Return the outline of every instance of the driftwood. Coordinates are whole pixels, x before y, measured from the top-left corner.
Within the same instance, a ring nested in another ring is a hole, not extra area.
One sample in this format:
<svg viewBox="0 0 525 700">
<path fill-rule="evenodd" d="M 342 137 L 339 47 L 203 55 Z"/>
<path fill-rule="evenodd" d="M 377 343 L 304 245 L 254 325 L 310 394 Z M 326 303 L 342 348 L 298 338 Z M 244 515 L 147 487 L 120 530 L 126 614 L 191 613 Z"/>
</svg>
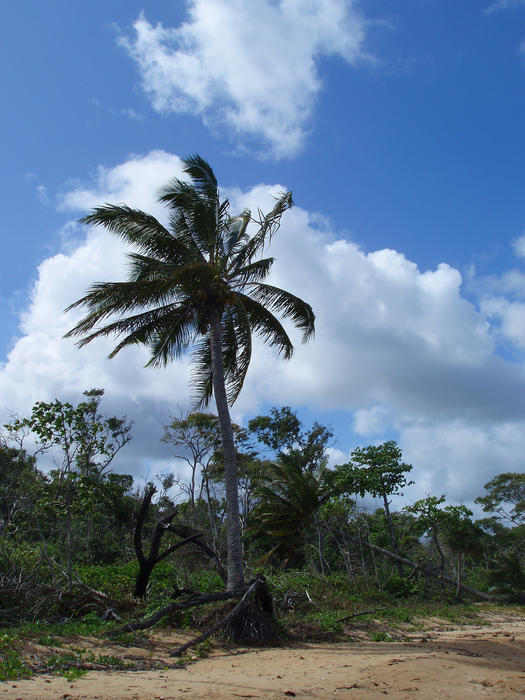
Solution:
<svg viewBox="0 0 525 700">
<path fill-rule="evenodd" d="M 353 541 L 367 545 L 372 550 L 401 563 L 419 570 L 426 575 L 428 575 L 457 587 L 457 582 L 445 575 L 440 573 L 425 565 L 419 564 L 391 552 L 360 538 L 350 537 Z M 465 592 L 487 601 L 492 601 L 494 597 L 486 593 L 470 587 L 461 582 L 460 587 Z"/>
</svg>

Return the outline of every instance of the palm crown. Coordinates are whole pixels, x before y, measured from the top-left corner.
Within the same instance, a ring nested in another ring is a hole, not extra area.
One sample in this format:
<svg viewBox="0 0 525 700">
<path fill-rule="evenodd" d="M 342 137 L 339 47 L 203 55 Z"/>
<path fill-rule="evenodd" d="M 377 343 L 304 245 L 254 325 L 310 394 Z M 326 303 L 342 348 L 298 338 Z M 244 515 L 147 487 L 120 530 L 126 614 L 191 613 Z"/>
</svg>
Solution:
<svg viewBox="0 0 525 700">
<path fill-rule="evenodd" d="M 212 362 L 209 332 L 214 320 L 219 320 L 224 377 L 229 403 L 235 400 L 243 384 L 252 354 L 252 333 L 259 335 L 285 359 L 292 357 L 293 344 L 275 313 L 291 320 L 303 333 L 303 341 L 314 334 L 314 314 L 310 305 L 290 293 L 264 282 L 271 269 L 273 257 L 260 257 L 279 225 L 282 214 L 292 205 L 291 192 L 281 195 L 270 212 L 264 216 L 259 209 L 256 219 L 248 209 L 237 216 L 231 216 L 228 199 L 220 201 L 217 181 L 209 164 L 197 155 L 183 160 L 190 182 L 173 179 L 163 190 L 159 199 L 170 208 L 169 228 L 164 227 L 155 217 L 127 206 L 106 204 L 96 208 L 81 221 L 88 224 L 101 225 L 134 246 L 137 252 L 127 253 L 131 263 L 128 281 L 94 284 L 87 294 L 67 308 L 85 307 L 89 313 L 66 335 L 81 337 L 79 347 L 98 337 L 115 335 L 120 339 L 110 357 L 129 345 L 146 344 L 151 351 L 150 366 L 162 365 L 193 347 L 194 383 L 200 403 L 208 403 L 212 393 Z"/>
</svg>

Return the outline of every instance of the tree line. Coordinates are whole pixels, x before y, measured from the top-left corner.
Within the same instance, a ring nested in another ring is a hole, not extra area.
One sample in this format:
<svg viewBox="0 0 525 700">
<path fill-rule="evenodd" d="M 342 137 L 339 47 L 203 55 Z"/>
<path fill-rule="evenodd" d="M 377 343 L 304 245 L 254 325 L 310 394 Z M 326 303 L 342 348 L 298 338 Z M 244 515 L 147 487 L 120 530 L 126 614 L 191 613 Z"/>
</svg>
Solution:
<svg viewBox="0 0 525 700">
<path fill-rule="evenodd" d="M 523 554 L 525 541 L 525 474 L 500 473 L 485 485 L 485 494 L 476 499 L 488 516 L 475 521 L 468 507 L 447 504 L 445 495 L 429 496 L 392 512 L 391 499 L 409 489 L 412 466 L 403 462 L 401 450 L 394 441 L 354 449 L 347 463 L 328 467 L 328 449 L 334 440 L 330 429 L 317 423 L 306 428 L 290 407 L 280 407 L 249 420 L 246 428 L 232 425 L 239 473 L 239 508 L 242 537 L 242 560 L 247 571 L 288 569 L 348 577 L 357 590 L 376 588 L 402 596 L 425 590 L 429 596 L 449 589 L 453 579 L 455 595 L 462 596 L 462 583 L 516 597 L 524 588 Z M 184 478 L 165 473 L 140 488 L 131 475 L 113 473 L 110 467 L 117 453 L 131 440 L 131 426 L 125 417 L 107 416 L 101 412 L 102 389 L 91 389 L 77 405 L 61 401 L 37 402 L 28 417 L 19 417 L 5 426 L 0 451 L 0 535 L 3 553 L 2 571 L 15 574 L 37 560 L 49 583 L 66 580 L 69 591 L 84 567 L 136 563 L 135 595 L 146 596 L 150 576 L 156 564 L 168 558 L 186 577 L 199 570 L 215 570 L 227 585 L 227 514 L 224 457 L 218 416 L 200 411 L 173 418 L 165 427 L 162 440 L 172 447 L 174 458 L 185 465 Z M 359 496 L 377 497 L 383 505 L 372 512 L 359 506 Z M 54 463 L 48 472 L 38 466 L 46 454 Z M 34 445 L 31 454 L 24 445 Z"/>
</svg>

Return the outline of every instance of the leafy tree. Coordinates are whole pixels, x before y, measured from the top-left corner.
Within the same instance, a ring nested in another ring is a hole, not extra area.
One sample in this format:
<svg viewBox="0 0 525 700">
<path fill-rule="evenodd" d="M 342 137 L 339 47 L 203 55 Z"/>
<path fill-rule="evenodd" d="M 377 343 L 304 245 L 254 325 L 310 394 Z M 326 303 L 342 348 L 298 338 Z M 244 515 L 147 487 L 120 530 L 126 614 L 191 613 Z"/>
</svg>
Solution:
<svg viewBox="0 0 525 700">
<path fill-rule="evenodd" d="M 321 572 L 325 569 L 324 543 L 325 525 L 321 516 L 320 507 L 332 493 L 333 474 L 326 469 L 327 461 L 326 450 L 334 435 L 330 429 L 315 422 L 311 428 L 305 429 L 294 411 L 288 405 L 280 408 L 273 407 L 267 415 L 260 415 L 249 421 L 248 426 L 250 432 L 267 448 L 276 453 L 275 461 L 259 462 L 258 469 L 260 475 L 259 482 L 266 485 L 270 481 L 278 488 L 285 488 L 287 471 L 289 479 L 288 491 L 292 491 L 294 478 L 301 492 L 302 506 L 299 500 L 293 505 L 296 520 L 303 518 L 306 523 L 314 523 L 317 534 L 317 542 Z M 268 499 L 272 486 L 256 487 L 254 497 L 262 499 L 261 507 L 267 509 L 269 505 Z M 320 488 L 324 496 L 314 509 L 310 507 L 320 493 Z M 305 532 L 298 535 L 297 542 L 305 542 L 307 538 L 307 527 Z M 276 479 L 276 468 L 281 471 L 281 475 Z M 274 550 L 282 553 L 286 546 Z M 275 517 L 278 517 L 277 509 L 273 507 Z M 256 512 L 260 513 L 260 508 L 256 508 Z M 259 536 L 263 532 L 259 529 Z"/>
<path fill-rule="evenodd" d="M 498 474 L 483 487 L 488 493 L 475 499 L 475 502 L 481 504 L 485 512 L 494 512 L 499 519 L 507 521 L 514 525 L 525 524 L 525 473 L 507 473 Z"/>
<path fill-rule="evenodd" d="M 415 517 L 414 530 L 420 534 L 429 536 L 439 556 L 441 585 L 444 586 L 444 580 L 446 564 L 446 556 L 442 544 L 447 545 L 449 549 L 457 555 L 457 596 L 459 597 L 462 583 L 463 563 L 465 553 L 477 554 L 481 551 L 483 535 L 482 529 L 471 521 L 472 511 L 463 505 L 455 506 L 445 504 L 445 495 L 439 497 L 429 496 L 405 507 L 404 511 Z"/>
<path fill-rule="evenodd" d="M 418 500 L 413 504 L 405 507 L 404 511 L 416 517 L 415 528 L 419 534 L 429 536 L 439 556 L 441 581 L 443 586 L 443 579 L 445 572 L 446 558 L 439 539 L 439 531 L 446 518 L 445 510 L 441 507 L 445 500 L 445 495 L 439 497 L 428 496 L 424 499 Z"/>
<path fill-rule="evenodd" d="M 487 576 L 490 587 L 490 592 L 507 597 L 514 602 L 525 603 L 525 562 L 523 557 L 517 552 L 509 552 L 511 553 L 501 554 L 495 561 L 492 568 L 487 571 Z"/>
<path fill-rule="evenodd" d="M 83 519 L 91 534 L 102 502 L 108 497 L 106 472 L 118 452 L 130 439 L 130 427 L 125 418 L 105 417 L 98 412 L 104 391 L 99 388 L 84 392 L 85 400 L 76 405 L 56 399 L 52 402 L 38 402 L 34 404 L 30 416 L 17 418 L 5 426 L 9 438 L 20 445 L 30 435 L 36 445 L 35 454 L 50 452 L 57 467 L 51 471 L 49 487 L 35 503 L 35 513 L 44 516 L 50 521 L 66 520 L 66 548 L 68 579 L 70 587 L 72 582 L 73 518 L 77 516 Z M 124 490 L 131 488 L 128 482 Z"/>
<path fill-rule="evenodd" d="M 100 404 L 104 393 L 103 389 L 92 389 L 83 393 L 86 399 L 75 406 L 69 402 L 63 402 L 56 398 L 53 402 L 35 402 L 30 416 L 15 418 L 11 423 L 4 426 L 8 432 L 8 439 L 21 445 L 30 434 L 36 445 L 35 454 L 58 448 L 55 452 L 59 471 L 62 476 L 74 470 L 79 473 L 100 475 L 107 470 L 117 454 L 131 438 L 130 434 L 131 424 L 127 423 L 126 418 L 106 417 L 99 413 Z"/>
<path fill-rule="evenodd" d="M 473 512 L 464 505 L 454 506 L 449 505 L 444 510 L 445 516 L 443 524 L 443 536 L 447 545 L 456 555 L 457 577 L 457 586 L 456 595 L 459 599 L 461 589 L 465 554 L 478 555 L 482 552 L 484 534 L 480 527 L 471 520 Z"/>
<path fill-rule="evenodd" d="M 233 402 L 241 390 L 251 358 L 253 332 L 275 348 L 285 360 L 292 356 L 293 344 L 274 312 L 290 319 L 303 333 L 303 340 L 307 340 L 314 334 L 314 315 L 310 306 L 294 295 L 264 282 L 273 264 L 273 257 L 259 258 L 279 226 L 282 214 L 292 205 L 291 193 L 282 194 L 269 214 L 253 217 L 249 209 L 236 216 L 231 216 L 228 200 L 220 200 L 217 180 L 209 164 L 197 155 L 185 159 L 185 171 L 191 182 L 172 179 L 159 199 L 170 208 L 169 230 L 149 214 L 121 205 L 104 204 L 83 219 L 84 223 L 103 226 L 139 250 L 128 254 L 131 264 L 129 280 L 122 282 L 96 284 L 68 309 L 84 307 L 89 313 L 66 335 L 80 337 L 80 347 L 99 337 L 114 336 L 122 338 L 111 353 L 110 358 L 126 347 L 144 343 L 151 351 L 150 367 L 164 365 L 193 346 L 194 383 L 199 401 L 205 405 L 214 394 L 222 437 L 226 482 L 228 559 L 228 588 L 233 589 L 243 584 L 243 575 L 238 496 L 238 482 L 234 440 L 228 404 Z"/>
<path fill-rule="evenodd" d="M 249 421 L 248 428 L 256 437 L 258 441 L 277 453 L 291 448 L 300 441 L 301 433 L 301 423 L 296 414 L 288 405 L 280 408 L 272 407 L 268 415 L 255 417 Z"/>
<path fill-rule="evenodd" d="M 375 497 L 381 497 L 389 526 L 392 546 L 394 552 L 399 555 L 399 545 L 393 520 L 390 510 L 390 503 L 389 496 L 402 494 L 401 490 L 414 482 L 406 480 L 406 473 L 411 471 L 412 465 L 401 462 L 402 453 L 395 441 L 389 441 L 377 446 L 373 445 L 363 448 L 358 448 L 351 453 L 351 462 L 337 467 L 338 479 L 341 488 L 348 493 L 357 493 L 363 497 L 366 492 Z M 402 565 L 398 564 L 399 575 L 404 576 Z"/>
<path fill-rule="evenodd" d="M 294 411 L 288 405 L 281 408 L 273 407 L 267 416 L 257 416 L 249 421 L 248 428 L 256 437 L 258 441 L 278 454 L 293 449 L 302 453 L 306 465 L 309 470 L 315 471 L 325 467 L 326 463 L 326 450 L 333 438 L 333 432 L 327 427 L 315 422 L 310 429 L 305 429 Z"/>
</svg>

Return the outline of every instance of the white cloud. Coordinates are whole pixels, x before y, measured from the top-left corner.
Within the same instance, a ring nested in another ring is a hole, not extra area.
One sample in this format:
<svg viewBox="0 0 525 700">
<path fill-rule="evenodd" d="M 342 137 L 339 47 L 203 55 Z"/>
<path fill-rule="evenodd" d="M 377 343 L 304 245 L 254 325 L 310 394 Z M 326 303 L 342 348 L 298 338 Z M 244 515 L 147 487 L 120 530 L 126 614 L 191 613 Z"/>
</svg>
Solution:
<svg viewBox="0 0 525 700">
<path fill-rule="evenodd" d="M 493 3 L 484 10 L 486 14 L 490 14 L 497 11 L 507 9 L 518 7 L 525 5 L 525 0 L 497 0 Z"/>
<path fill-rule="evenodd" d="M 232 414 L 237 422 L 251 417 L 268 405 L 307 406 L 311 411 L 344 410 L 357 432 L 378 441 L 397 433 L 407 460 L 413 463 L 418 492 L 448 492 L 451 497 L 474 496 L 495 472 L 517 468 L 517 456 L 525 451 L 525 377 L 522 367 L 494 355 L 495 339 L 486 317 L 504 319 L 505 332 L 524 348 L 525 308 L 512 306 L 515 319 L 511 324 L 509 301 L 502 294 L 479 310 L 463 296 L 460 272 L 445 264 L 424 272 L 395 249 L 367 253 L 350 241 L 337 238 L 317 216 L 297 206 L 284 216 L 281 230 L 272 243 L 271 254 L 276 257 L 272 281 L 311 302 L 317 315 L 317 339 L 305 346 L 297 339 L 296 356 L 286 364 L 257 341 L 246 383 Z M 144 369 L 148 352 L 138 349 L 125 351 L 111 361 L 105 360 L 113 342 L 96 341 L 80 351 L 62 336 L 75 322 L 75 316 L 62 311 L 94 282 L 122 278 L 125 274 L 122 242 L 99 229 L 85 229 L 83 240 L 41 263 L 30 303 L 20 320 L 20 336 L 0 370 L 1 411 L 28 412 L 35 400 L 79 399 L 83 389 L 105 387 L 108 411 L 134 419 L 134 443 L 121 453 L 120 469 L 137 473 L 166 468 L 171 452 L 159 442 L 168 416 L 189 405 L 189 369 L 186 361 L 178 360 L 165 370 Z M 170 177 L 182 175 L 180 159 L 158 150 L 110 168 L 99 168 L 90 186 L 76 186 L 63 196 L 62 207 L 78 213 L 103 202 L 122 202 L 163 215 L 155 193 Z M 267 210 L 272 204 L 272 194 L 284 187 L 260 185 L 249 191 L 229 190 L 233 212 L 247 206 Z M 331 453 L 331 461 L 347 459 L 338 445 Z"/>
<path fill-rule="evenodd" d="M 485 299 L 482 303 L 482 308 L 489 318 L 499 322 L 498 329 L 502 336 L 522 349 L 525 349 L 525 303 L 521 302 L 511 301 L 501 297 L 491 297 Z"/>
<path fill-rule="evenodd" d="M 354 431 L 358 434 L 366 437 L 379 434 L 384 434 L 393 421 L 393 418 L 387 406 L 381 405 L 376 405 L 368 408 L 358 409 L 354 412 Z"/>
<path fill-rule="evenodd" d="M 364 58 L 365 21 L 356 8 L 354 0 L 260 0 L 248 3 L 243 0 L 188 0 L 189 21 L 173 29 L 159 24 L 152 26 L 142 14 L 134 24 L 135 36 L 120 41 L 138 65 L 144 89 L 156 111 L 196 114 L 208 125 L 234 135 L 241 145 L 255 145 L 260 152 L 268 146 L 275 157 L 294 156 L 303 146 L 317 95 L 322 87 L 317 65 L 322 57 L 337 56 L 352 65 Z"/>
<path fill-rule="evenodd" d="M 434 423 L 414 424 L 404 430 L 400 443 L 406 460 L 417 466 L 415 484 L 411 487 L 410 496 L 413 501 L 430 493 L 437 495 L 445 494 L 452 500 L 460 501 L 472 507 L 474 498 L 483 494 L 483 484 L 502 471 L 523 472 L 523 452 L 524 448 L 523 421 L 499 422 L 481 427 L 459 419 Z"/>
<path fill-rule="evenodd" d="M 513 242 L 513 248 L 516 255 L 521 258 L 525 258 L 525 232 Z"/>
</svg>

